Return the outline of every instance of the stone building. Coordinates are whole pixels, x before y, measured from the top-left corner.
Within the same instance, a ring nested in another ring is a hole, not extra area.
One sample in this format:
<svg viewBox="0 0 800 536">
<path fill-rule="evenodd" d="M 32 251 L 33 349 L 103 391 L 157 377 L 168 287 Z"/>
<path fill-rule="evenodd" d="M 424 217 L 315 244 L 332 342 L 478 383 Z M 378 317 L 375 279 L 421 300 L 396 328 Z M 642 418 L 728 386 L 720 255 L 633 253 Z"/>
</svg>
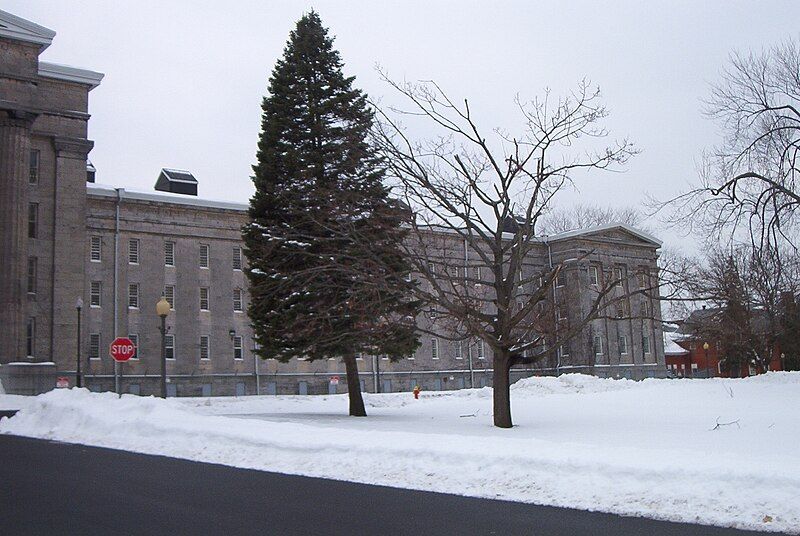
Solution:
<svg viewBox="0 0 800 536">
<path fill-rule="evenodd" d="M 37 57 L 51 42 L 55 33 L 0 10 L 0 172 L 0 222 L 0 376 L 8 392 L 38 392 L 54 387 L 56 377 L 66 377 L 73 386 L 79 358 L 86 384 L 93 389 L 148 394 L 159 393 L 161 336 L 154 303 L 164 294 L 174 307 L 167 318 L 168 393 L 174 397 L 240 394 L 311 394 L 345 392 L 344 367 L 339 360 L 280 362 L 256 359 L 247 313 L 248 295 L 240 229 L 247 219 L 247 205 L 198 199 L 196 179 L 187 171 L 164 169 L 157 179 L 155 192 L 138 192 L 95 184 L 95 171 L 86 159 L 93 143 L 86 139 L 88 94 L 103 78 L 99 73 L 41 62 Z M 552 293 L 564 322 L 582 317 L 605 277 L 621 278 L 621 294 L 656 277 L 658 240 L 620 223 L 540 238 L 529 263 L 533 271 L 573 258 Z M 520 366 L 512 370 L 512 379 L 533 374 L 554 374 L 570 371 L 637 378 L 664 375 L 664 355 L 658 304 L 636 295 L 623 304 L 628 314 L 595 320 L 579 336 L 535 368 Z M 492 356 L 481 341 L 457 343 L 426 335 L 415 355 L 395 363 L 375 355 L 358 358 L 362 390 L 401 391 L 420 385 L 425 391 L 491 385 Z M 117 366 L 108 355 L 108 346 L 115 336 L 129 336 L 137 344 L 137 358 Z M 420 322 L 436 324 L 436 320 L 422 314 Z"/>
</svg>

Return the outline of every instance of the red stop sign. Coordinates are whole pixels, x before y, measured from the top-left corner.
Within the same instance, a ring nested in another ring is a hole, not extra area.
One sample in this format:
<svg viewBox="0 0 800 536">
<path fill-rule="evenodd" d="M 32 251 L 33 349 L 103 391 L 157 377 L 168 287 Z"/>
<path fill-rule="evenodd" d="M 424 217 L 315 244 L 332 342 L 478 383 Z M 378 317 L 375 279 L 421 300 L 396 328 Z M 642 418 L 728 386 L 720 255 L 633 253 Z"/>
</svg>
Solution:
<svg viewBox="0 0 800 536">
<path fill-rule="evenodd" d="M 136 353 L 136 348 L 131 340 L 126 337 L 118 337 L 110 344 L 109 354 L 115 361 L 120 362 L 126 361 L 134 357 Z"/>
</svg>

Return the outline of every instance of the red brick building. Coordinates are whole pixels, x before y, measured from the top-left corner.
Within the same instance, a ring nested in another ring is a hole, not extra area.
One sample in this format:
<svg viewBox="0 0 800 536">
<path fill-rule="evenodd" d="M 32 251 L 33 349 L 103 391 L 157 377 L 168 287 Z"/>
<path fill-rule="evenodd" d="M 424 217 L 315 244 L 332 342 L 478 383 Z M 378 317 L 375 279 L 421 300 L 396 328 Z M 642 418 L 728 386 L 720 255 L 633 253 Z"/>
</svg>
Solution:
<svg viewBox="0 0 800 536">
<path fill-rule="evenodd" d="M 665 361 L 667 369 L 676 377 L 746 377 L 766 372 L 783 370 L 781 350 L 777 343 L 773 349 L 771 359 L 766 367 L 755 361 L 734 366 L 727 365 L 720 341 L 715 337 L 702 334 L 703 330 L 698 327 L 713 317 L 719 310 L 704 308 L 694 312 L 680 326 L 676 332 L 665 332 Z"/>
</svg>

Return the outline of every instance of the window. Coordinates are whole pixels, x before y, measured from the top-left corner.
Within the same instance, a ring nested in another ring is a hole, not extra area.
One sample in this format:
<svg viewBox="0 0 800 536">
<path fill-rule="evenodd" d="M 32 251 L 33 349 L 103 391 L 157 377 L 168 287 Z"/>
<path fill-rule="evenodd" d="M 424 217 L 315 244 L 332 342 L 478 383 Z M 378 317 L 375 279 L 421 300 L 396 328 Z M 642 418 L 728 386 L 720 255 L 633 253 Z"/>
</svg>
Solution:
<svg viewBox="0 0 800 536">
<path fill-rule="evenodd" d="M 463 345 L 462 341 L 454 341 L 454 355 L 455 359 L 463 359 Z"/>
<path fill-rule="evenodd" d="M 199 264 L 200 268 L 209 268 L 209 245 L 205 244 L 200 244 L 200 251 Z"/>
<path fill-rule="evenodd" d="M 165 266 L 174 267 L 175 265 L 175 242 L 166 241 L 165 244 Z"/>
<path fill-rule="evenodd" d="M 35 348 L 36 326 L 36 318 L 31 316 L 28 320 L 26 332 L 26 355 L 29 357 L 35 357 Z"/>
<path fill-rule="evenodd" d="M 233 341 L 234 359 L 240 360 L 243 359 L 243 355 L 242 338 L 241 336 L 234 336 Z"/>
<path fill-rule="evenodd" d="M 40 151 L 38 150 L 32 149 L 29 154 L 29 184 L 33 185 L 38 184 L 39 178 L 40 156 Z"/>
<path fill-rule="evenodd" d="M 199 289 L 200 293 L 200 311 L 209 311 L 209 289 L 206 287 L 202 287 Z"/>
<path fill-rule="evenodd" d="M 595 355 L 603 355 L 603 344 L 602 337 L 599 335 L 595 335 L 593 339 L 593 347 Z"/>
<path fill-rule="evenodd" d="M 100 359 L 100 334 L 95 333 L 90 335 L 89 342 L 89 359 Z"/>
<path fill-rule="evenodd" d="M 481 267 L 479 266 L 474 266 L 473 269 L 473 279 L 475 279 L 476 283 L 479 283 L 481 279 Z"/>
<path fill-rule="evenodd" d="M 645 273 L 641 273 L 637 274 L 637 280 L 639 289 L 643 289 L 647 288 L 647 278 Z"/>
<path fill-rule="evenodd" d="M 38 232 L 38 215 L 39 203 L 29 203 L 28 220 L 28 238 L 37 238 Z"/>
<path fill-rule="evenodd" d="M 652 317 L 651 302 L 650 304 L 649 300 L 644 300 L 642 310 L 643 308 L 643 315 L 648 318 Z"/>
<path fill-rule="evenodd" d="M 209 336 L 201 336 L 200 339 L 200 356 L 199 356 L 201 360 L 209 360 Z"/>
<path fill-rule="evenodd" d="M 428 266 L 428 270 L 431 277 L 434 278 L 436 277 L 436 267 L 435 263 L 429 261 Z"/>
<path fill-rule="evenodd" d="M 92 281 L 90 288 L 90 307 L 101 307 L 102 282 L 98 281 Z"/>
<path fill-rule="evenodd" d="M 243 312 L 242 295 L 242 289 L 236 288 L 233 292 L 233 308 L 235 312 Z"/>
<path fill-rule="evenodd" d="M 436 319 L 437 315 L 437 313 L 435 307 L 430 307 L 428 311 L 428 314 L 431 319 Z"/>
<path fill-rule="evenodd" d="M 477 359 L 482 360 L 486 359 L 485 358 L 485 344 L 483 340 L 479 340 L 477 344 Z"/>
<path fill-rule="evenodd" d="M 171 334 L 167 334 L 165 337 L 165 353 L 166 359 L 175 359 L 175 337 Z"/>
<path fill-rule="evenodd" d="M 598 269 L 596 266 L 590 266 L 588 271 L 589 277 L 589 284 L 592 285 L 596 286 L 599 284 Z"/>
<path fill-rule="evenodd" d="M 556 277 L 556 287 L 564 287 L 566 284 L 566 274 L 563 268 L 561 269 L 560 269 Z"/>
<path fill-rule="evenodd" d="M 628 353 L 628 345 L 627 336 L 624 335 L 620 335 L 618 341 L 620 355 L 627 355 Z"/>
<path fill-rule="evenodd" d="M 129 334 L 128 337 L 131 341 L 133 343 L 135 350 L 136 348 L 136 353 L 133 355 L 135 356 L 130 359 L 139 359 L 138 349 L 139 345 L 139 343 L 138 334 Z"/>
<path fill-rule="evenodd" d="M 139 283 L 129 283 L 128 303 L 128 307 L 131 308 L 138 309 L 139 305 Z"/>
<path fill-rule="evenodd" d="M 164 296 L 167 301 L 170 305 L 170 310 L 174 310 L 175 306 L 174 308 L 175 285 L 166 285 L 164 291 Z"/>
<path fill-rule="evenodd" d="M 620 288 L 624 288 L 623 279 L 623 271 L 621 267 L 616 267 L 618 268 L 614 268 L 614 272 L 615 286 Z"/>
<path fill-rule="evenodd" d="M 643 354 L 648 354 L 651 352 L 650 343 L 650 339 L 649 334 L 645 333 L 643 333 L 642 338 Z"/>
<path fill-rule="evenodd" d="M 139 239 L 130 239 L 128 243 L 128 248 L 129 264 L 139 264 Z"/>
<path fill-rule="evenodd" d="M 102 240 L 100 236 L 92 236 L 90 246 L 90 260 L 93 262 L 101 262 L 102 258 Z"/>
<path fill-rule="evenodd" d="M 27 284 L 27 292 L 30 294 L 36 294 L 37 282 L 37 257 L 29 257 L 28 261 Z"/>
<path fill-rule="evenodd" d="M 431 355 L 432 359 L 437 360 L 439 359 L 439 343 L 438 338 L 432 338 L 431 341 Z"/>
<path fill-rule="evenodd" d="M 242 270 L 242 261 L 241 248 L 237 246 L 233 246 L 233 270 Z"/>
</svg>

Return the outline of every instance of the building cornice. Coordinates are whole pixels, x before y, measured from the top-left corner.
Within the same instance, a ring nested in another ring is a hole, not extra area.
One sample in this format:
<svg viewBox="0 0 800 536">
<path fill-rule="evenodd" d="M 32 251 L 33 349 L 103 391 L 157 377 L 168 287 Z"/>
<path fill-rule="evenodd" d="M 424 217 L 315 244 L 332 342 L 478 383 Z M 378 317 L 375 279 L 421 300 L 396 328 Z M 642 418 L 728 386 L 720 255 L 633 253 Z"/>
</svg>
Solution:
<svg viewBox="0 0 800 536">
<path fill-rule="evenodd" d="M 90 90 L 100 85 L 105 74 L 89 70 L 60 64 L 39 61 L 38 75 L 41 77 L 83 84 L 90 86 Z"/>
<path fill-rule="evenodd" d="M 0 36 L 8 39 L 33 43 L 39 45 L 41 54 L 51 43 L 57 32 L 12 14 L 4 11 L 0 10 Z"/>
</svg>

